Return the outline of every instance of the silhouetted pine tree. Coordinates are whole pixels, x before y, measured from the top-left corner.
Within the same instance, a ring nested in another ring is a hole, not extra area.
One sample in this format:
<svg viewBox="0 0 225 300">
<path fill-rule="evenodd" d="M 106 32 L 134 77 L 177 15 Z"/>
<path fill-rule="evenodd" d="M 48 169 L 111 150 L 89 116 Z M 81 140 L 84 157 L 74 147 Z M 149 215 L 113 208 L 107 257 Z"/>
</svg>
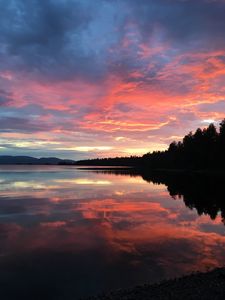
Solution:
<svg viewBox="0 0 225 300">
<path fill-rule="evenodd" d="M 192 170 L 217 169 L 221 169 L 225 170 L 225 118 L 220 124 L 219 132 L 218 133 L 214 124 L 210 124 L 207 128 L 203 129 L 198 128 L 194 134 L 191 132 L 185 136 L 182 141 L 176 142 L 175 141 L 171 143 L 166 151 L 156 151 L 146 154 L 141 157 L 134 156 L 128 157 L 107 158 L 81 161 L 76 164 L 116 166 L 133 166 L 151 169 L 188 169 Z"/>
</svg>

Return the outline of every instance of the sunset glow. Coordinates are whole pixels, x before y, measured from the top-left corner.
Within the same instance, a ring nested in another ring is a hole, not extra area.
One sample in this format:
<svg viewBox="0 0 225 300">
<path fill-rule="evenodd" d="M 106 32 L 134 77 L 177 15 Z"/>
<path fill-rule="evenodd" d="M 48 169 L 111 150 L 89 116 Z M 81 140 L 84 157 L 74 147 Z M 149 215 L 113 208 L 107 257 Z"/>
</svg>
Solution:
<svg viewBox="0 0 225 300">
<path fill-rule="evenodd" d="M 121 1 L 93 0 L 25 1 L 8 0 L 0 2 L 0 35 L 0 155 L 9 155 L 55 156 L 66 158 L 78 159 L 122 155 L 141 155 L 149 151 L 166 149 L 171 140 L 177 140 L 189 131 L 204 127 L 213 121 L 217 125 L 225 116 L 225 41 L 224 37 L 225 21 L 225 3 L 221 0 L 168 0 L 127 0 Z"/>
</svg>

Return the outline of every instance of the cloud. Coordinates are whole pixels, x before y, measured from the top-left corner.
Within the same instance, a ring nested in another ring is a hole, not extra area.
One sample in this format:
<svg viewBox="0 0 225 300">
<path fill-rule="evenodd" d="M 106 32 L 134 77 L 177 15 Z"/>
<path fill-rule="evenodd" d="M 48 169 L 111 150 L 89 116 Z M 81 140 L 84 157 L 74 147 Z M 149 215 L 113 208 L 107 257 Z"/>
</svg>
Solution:
<svg viewBox="0 0 225 300">
<path fill-rule="evenodd" d="M 213 119 L 217 121 L 224 117 L 225 40 L 224 1 L 195 0 L 127 0 L 121 1 L 93 0 L 48 0 L 44 1 L 30 0 L 10 0 L 0 2 L 0 129 L 7 145 L 11 138 L 15 146 L 16 140 L 23 140 L 29 144 L 22 150 L 32 151 L 29 142 L 58 142 L 63 156 L 67 153 L 73 159 L 73 152 L 65 152 L 65 149 L 93 149 L 85 155 L 101 155 L 95 147 L 108 147 L 109 151 L 104 155 L 116 155 L 136 151 L 140 153 L 146 149 L 164 149 L 172 136 L 181 136 L 203 124 L 202 120 Z M 78 153 L 84 157 L 85 153 L 79 150 L 74 155 Z M 49 146 L 48 151 L 59 151 Z"/>
<path fill-rule="evenodd" d="M 7 106 L 11 101 L 9 98 L 0 96 L 0 107 L 3 106 Z"/>
<path fill-rule="evenodd" d="M 148 38 L 155 30 L 159 30 L 159 35 L 161 31 L 161 38 L 171 40 L 176 43 L 180 47 L 184 49 L 188 47 L 192 48 L 201 45 L 205 46 L 205 42 L 209 43 L 212 37 L 214 41 L 213 47 L 223 44 L 224 46 L 224 40 L 220 38 L 224 35 L 225 21 L 223 15 L 223 11 L 225 7 L 225 1 L 213 1 L 201 0 L 197 2 L 193 0 L 184 1 L 180 0 L 161 0 L 157 1 L 151 0 L 139 0 L 141 1 L 132 0 L 127 2 L 129 2 L 133 16 L 133 21 L 137 23 L 144 37 Z"/>
<path fill-rule="evenodd" d="M 1 35 L 0 42 L 2 50 L 1 57 L 2 68 L 18 70 L 25 72 L 30 72 L 40 77 L 44 75 L 51 79 L 67 79 L 76 76 L 86 77 L 90 78 L 94 76 L 95 78 L 102 72 L 98 69 L 96 56 L 91 47 L 88 49 L 85 44 L 83 33 L 87 29 L 96 7 L 89 0 L 85 3 L 80 1 L 53 1 L 49 0 L 43 1 L 38 1 L 34 0 L 28 1 L 27 0 L 15 1 L 11 0 L 7 2 L 1 2 L 1 7 L 0 29 Z"/>
<path fill-rule="evenodd" d="M 149 41 L 153 50 L 156 44 L 169 43 L 175 48 L 169 50 L 168 57 L 177 52 L 184 52 L 188 48 L 194 50 L 208 46 L 213 49 L 224 45 L 224 34 L 225 22 L 223 14 L 225 3 L 220 1 L 213 2 L 202 0 L 197 2 L 192 0 L 186 1 L 177 0 L 173 1 L 161 0 L 157 1 L 135 0 L 121 2 L 98 0 L 94 3 L 90 0 L 84 1 L 72 0 L 62 1 L 10 0 L 1 2 L 0 30 L 1 36 L 0 40 L 1 48 L 0 57 L 2 69 L 13 69 L 17 71 L 29 72 L 41 79 L 43 74 L 52 80 L 68 80 L 75 77 L 96 81 L 100 79 L 112 68 L 111 63 L 116 60 L 111 49 L 116 46 L 121 55 L 117 58 L 121 65 L 114 65 L 114 69 L 128 68 L 131 72 L 139 63 L 134 61 L 136 48 L 134 43 L 129 43 L 137 39 L 141 43 Z M 163 63 L 163 57 L 156 54 L 154 58 L 156 63 L 147 76 L 154 78 L 154 74 Z M 124 48 L 118 47 L 127 38 L 131 50 L 128 54 Z M 214 42 L 212 47 L 211 38 Z"/>
<path fill-rule="evenodd" d="M 46 124 L 43 124 L 27 119 L 12 117 L 1 117 L 0 120 L 0 132 L 30 132 L 30 133 L 42 131 L 46 131 L 46 129 L 50 129 L 49 127 L 47 128 Z"/>
<path fill-rule="evenodd" d="M 11 97 L 12 97 L 12 94 L 8 92 L 3 89 L 0 89 L 0 107 L 8 106 L 13 100 Z"/>
<path fill-rule="evenodd" d="M 204 112 L 210 112 L 225 111 L 225 100 L 221 100 L 213 103 L 203 103 L 199 105 L 198 106 L 198 110 Z"/>
</svg>

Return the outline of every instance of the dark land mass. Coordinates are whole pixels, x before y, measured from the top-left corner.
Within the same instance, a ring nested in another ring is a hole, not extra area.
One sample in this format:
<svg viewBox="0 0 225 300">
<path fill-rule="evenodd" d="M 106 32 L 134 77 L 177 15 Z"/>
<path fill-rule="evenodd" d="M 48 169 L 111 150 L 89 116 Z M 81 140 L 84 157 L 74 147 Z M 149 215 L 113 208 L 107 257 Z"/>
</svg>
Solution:
<svg viewBox="0 0 225 300">
<path fill-rule="evenodd" d="M 9 165 L 13 164 L 18 165 L 74 165 L 75 163 L 75 161 L 71 160 L 55 158 L 56 157 L 41 158 L 37 158 L 26 156 L 0 156 L 0 164 L 3 165 Z"/>
<path fill-rule="evenodd" d="M 150 171 L 142 168 L 128 168 L 126 169 L 92 169 L 92 172 L 102 173 L 106 174 L 123 175 L 134 177 L 140 176 L 146 181 L 157 185 L 162 184 L 166 185 L 168 192 L 173 199 L 177 201 L 182 200 L 188 208 L 192 210 L 195 209 L 199 215 L 207 214 L 213 220 L 219 215 L 221 215 L 221 220 L 225 225 L 225 174 L 222 172 L 182 172 L 159 170 L 154 170 Z"/>
<path fill-rule="evenodd" d="M 175 141 L 170 144 L 167 150 L 163 151 L 155 151 L 141 156 L 119 157 L 84 160 L 76 162 L 77 165 L 96 166 L 133 166 L 139 168 L 150 170 L 162 169 L 167 170 L 193 171 L 212 172 L 225 171 L 225 118 L 220 124 L 219 132 L 213 124 L 210 124 L 207 128 L 203 129 L 198 128 L 195 133 L 191 132 L 185 136 L 182 141 L 176 142 Z"/>
<path fill-rule="evenodd" d="M 156 169 L 188 171 L 217 172 L 225 171 L 225 118 L 220 124 L 219 132 L 213 124 L 211 124 L 206 128 L 202 129 L 198 128 L 194 134 L 191 132 L 185 136 L 182 141 L 176 142 L 175 141 L 170 144 L 167 150 L 163 151 L 156 151 L 147 153 L 142 156 L 119 157 L 109 158 L 101 158 L 76 161 L 66 159 L 52 158 L 40 158 L 40 159 L 27 156 L 0 156 L 0 164 L 29 164 L 44 165 L 48 164 L 53 165 L 67 165 L 90 166 L 127 166 L 145 169 L 148 170 L 156 170 Z"/>
<path fill-rule="evenodd" d="M 147 284 L 140 286 L 135 287 L 130 289 L 120 290 L 96 297 L 90 297 L 85 300 L 182 300 L 195 300 L 199 299 L 204 300 L 225 300 L 225 268 L 221 268 L 205 273 L 197 273 L 193 274 L 177 279 L 165 281 L 159 284 L 151 285 Z"/>
</svg>

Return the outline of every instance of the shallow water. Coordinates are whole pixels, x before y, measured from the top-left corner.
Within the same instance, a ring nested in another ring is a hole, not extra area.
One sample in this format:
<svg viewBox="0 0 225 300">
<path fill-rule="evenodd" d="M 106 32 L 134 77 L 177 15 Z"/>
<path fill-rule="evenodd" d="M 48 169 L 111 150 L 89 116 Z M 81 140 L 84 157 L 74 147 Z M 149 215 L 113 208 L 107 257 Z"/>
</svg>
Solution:
<svg viewBox="0 0 225 300">
<path fill-rule="evenodd" d="M 0 166 L 0 286 L 3 299 L 76 299 L 114 289 L 127 287 L 148 282 L 152 283 L 198 270 L 206 270 L 212 267 L 221 266 L 225 260 L 225 227 L 221 220 L 220 212 L 213 221 L 206 212 L 199 216 L 196 209 L 187 207 L 181 197 L 171 197 L 166 185 L 144 181 L 141 176 L 122 175 L 104 172 L 94 172 L 90 170 L 80 170 L 71 166 Z"/>
</svg>

